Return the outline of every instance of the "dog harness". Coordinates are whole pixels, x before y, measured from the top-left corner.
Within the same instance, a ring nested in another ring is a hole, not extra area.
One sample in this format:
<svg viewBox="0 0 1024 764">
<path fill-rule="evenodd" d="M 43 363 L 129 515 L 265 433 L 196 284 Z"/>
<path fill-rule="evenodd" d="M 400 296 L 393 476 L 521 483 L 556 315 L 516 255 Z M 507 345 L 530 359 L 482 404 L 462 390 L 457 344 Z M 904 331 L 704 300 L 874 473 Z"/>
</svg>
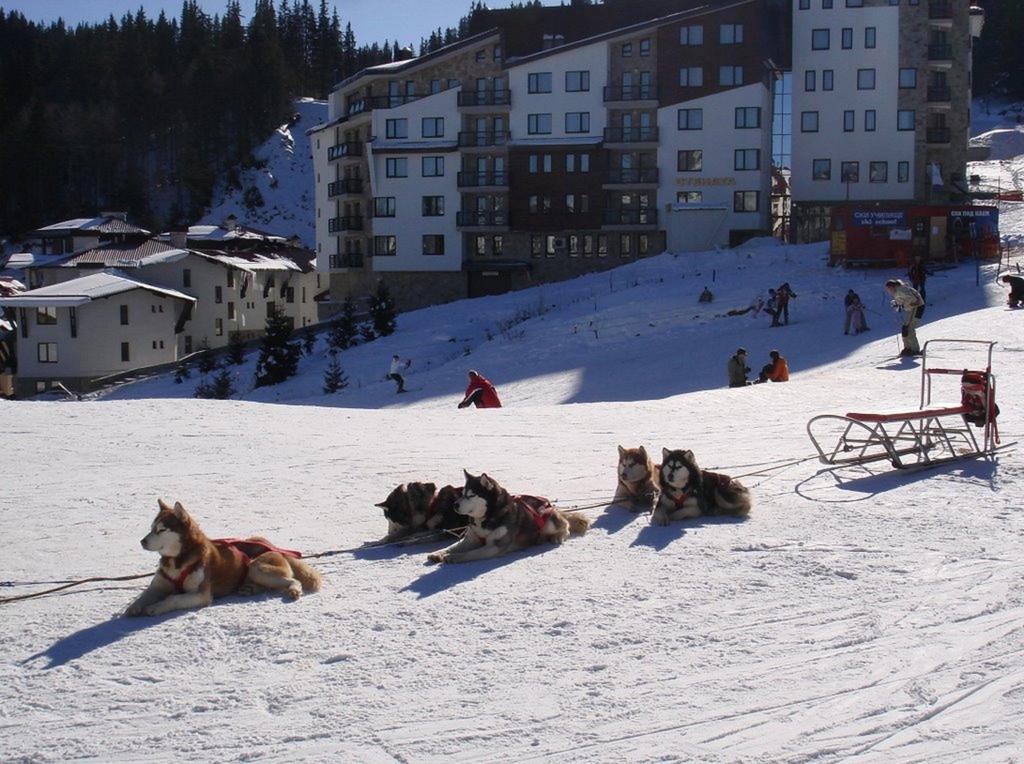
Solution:
<svg viewBox="0 0 1024 764">
<path fill-rule="evenodd" d="M 524 510 L 531 518 L 536 523 L 538 532 L 542 531 L 548 520 L 555 511 L 554 507 L 549 500 L 543 497 L 527 495 L 516 495 L 511 497 L 513 505 Z"/>
<path fill-rule="evenodd" d="M 267 552 L 276 552 L 286 557 L 297 558 L 303 557 L 299 551 L 280 548 L 263 541 L 239 538 L 211 539 L 215 546 L 230 549 L 240 565 L 242 572 L 237 586 L 241 586 L 247 578 L 251 560 Z M 173 578 L 166 573 L 162 567 L 158 569 L 159 573 L 173 585 L 176 593 L 181 594 L 185 592 L 184 584 L 187 579 L 203 563 L 200 559 L 183 568 L 179 574 Z"/>
<path fill-rule="evenodd" d="M 686 501 L 692 498 L 696 498 L 696 494 L 692 487 L 688 487 L 678 498 L 674 497 L 669 493 L 669 498 L 672 499 L 676 509 L 681 509 L 684 505 Z"/>
</svg>

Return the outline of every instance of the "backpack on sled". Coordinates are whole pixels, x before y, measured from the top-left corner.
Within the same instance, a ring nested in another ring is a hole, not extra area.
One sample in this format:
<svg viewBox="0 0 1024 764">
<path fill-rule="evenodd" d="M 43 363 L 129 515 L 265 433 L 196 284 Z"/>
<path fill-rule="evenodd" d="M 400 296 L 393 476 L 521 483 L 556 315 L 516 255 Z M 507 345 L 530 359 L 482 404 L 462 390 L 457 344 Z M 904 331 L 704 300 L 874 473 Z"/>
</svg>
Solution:
<svg viewBox="0 0 1024 764">
<path fill-rule="evenodd" d="M 989 424 L 994 424 L 1000 410 L 995 401 L 995 391 L 989 383 L 989 375 L 981 371 L 972 371 L 964 370 L 961 379 L 961 404 L 971 410 L 964 414 L 964 420 L 977 427 L 983 427 Z"/>
</svg>

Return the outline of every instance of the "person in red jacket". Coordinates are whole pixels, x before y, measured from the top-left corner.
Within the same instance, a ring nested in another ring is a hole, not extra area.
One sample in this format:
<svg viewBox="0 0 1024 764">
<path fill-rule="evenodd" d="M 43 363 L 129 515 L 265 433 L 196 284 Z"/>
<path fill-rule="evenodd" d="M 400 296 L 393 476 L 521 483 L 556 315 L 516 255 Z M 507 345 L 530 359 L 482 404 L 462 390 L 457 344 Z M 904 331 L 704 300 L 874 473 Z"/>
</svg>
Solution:
<svg viewBox="0 0 1024 764">
<path fill-rule="evenodd" d="M 498 408 L 502 406 L 495 388 L 491 382 L 474 370 L 470 370 L 468 374 L 469 380 L 464 399 L 458 404 L 458 408 L 465 408 L 472 404 L 479 408 Z"/>
</svg>

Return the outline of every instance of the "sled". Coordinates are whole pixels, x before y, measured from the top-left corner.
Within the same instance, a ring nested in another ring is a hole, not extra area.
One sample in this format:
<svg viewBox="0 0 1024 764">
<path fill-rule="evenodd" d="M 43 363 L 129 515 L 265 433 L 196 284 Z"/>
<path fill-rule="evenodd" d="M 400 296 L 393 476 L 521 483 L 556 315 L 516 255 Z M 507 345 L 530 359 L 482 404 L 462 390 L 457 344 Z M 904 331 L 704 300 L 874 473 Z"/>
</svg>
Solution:
<svg viewBox="0 0 1024 764">
<path fill-rule="evenodd" d="M 996 418 L 999 412 L 995 402 L 996 380 L 991 371 L 992 352 L 996 342 L 979 340 L 934 339 L 926 342 L 922 350 L 920 403 L 918 410 L 898 413 L 848 413 L 844 415 L 825 414 L 813 417 L 807 424 L 807 432 L 822 463 L 832 466 L 867 464 L 886 459 L 897 469 L 929 466 L 945 462 L 991 454 L 1000 449 Z M 985 370 L 943 368 L 929 364 L 929 346 L 960 346 L 960 350 L 984 345 L 987 356 Z M 932 400 L 932 379 L 951 375 L 960 376 L 961 398 L 958 405 L 936 406 Z"/>
</svg>

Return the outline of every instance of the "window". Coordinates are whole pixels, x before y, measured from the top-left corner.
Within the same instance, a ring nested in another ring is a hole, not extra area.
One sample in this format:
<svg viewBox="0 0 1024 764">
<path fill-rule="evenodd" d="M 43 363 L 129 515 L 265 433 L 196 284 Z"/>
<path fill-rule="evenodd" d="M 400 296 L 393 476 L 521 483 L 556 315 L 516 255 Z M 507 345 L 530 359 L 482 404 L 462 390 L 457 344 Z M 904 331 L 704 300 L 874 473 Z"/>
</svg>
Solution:
<svg viewBox="0 0 1024 764">
<path fill-rule="evenodd" d="M 761 122 L 761 107 L 737 107 L 735 110 L 735 129 L 751 129 L 760 128 Z"/>
<path fill-rule="evenodd" d="M 373 237 L 373 256 L 393 256 L 397 254 L 397 243 L 396 236 L 392 235 L 377 235 Z"/>
<path fill-rule="evenodd" d="M 217 304 L 222 304 L 223 300 L 222 287 L 218 285 L 215 288 L 214 302 Z"/>
<path fill-rule="evenodd" d="M 621 53 L 622 57 L 632 57 L 632 43 L 624 43 L 621 47 Z"/>
<path fill-rule="evenodd" d="M 438 79 L 431 79 L 429 86 L 429 94 L 435 94 L 441 92 L 441 81 Z"/>
<path fill-rule="evenodd" d="M 544 241 L 544 237 L 540 235 L 531 235 L 531 257 L 540 257 L 543 255 Z"/>
<path fill-rule="evenodd" d="M 444 196 L 422 196 L 422 214 L 424 217 L 431 216 L 444 216 Z"/>
<path fill-rule="evenodd" d="M 38 307 L 36 311 L 36 321 L 37 325 L 55 325 L 57 322 L 57 317 L 56 308 L 52 307 Z M 127 306 L 121 306 L 122 325 L 127 324 Z"/>
<path fill-rule="evenodd" d="M 486 49 L 482 49 L 475 52 L 475 60 L 478 62 L 482 62 L 486 60 Z"/>
<path fill-rule="evenodd" d="M 876 131 L 876 110 L 865 110 L 864 129 L 867 132 L 871 132 Z"/>
<path fill-rule="evenodd" d="M 679 70 L 679 85 L 682 87 L 703 87 L 703 67 L 684 67 Z"/>
<path fill-rule="evenodd" d="M 902 183 L 909 182 L 909 176 L 910 172 L 909 161 L 899 161 L 897 167 L 897 182 Z"/>
<path fill-rule="evenodd" d="M 594 252 L 594 236 L 586 233 L 582 238 L 582 252 L 584 257 L 592 257 Z"/>
<path fill-rule="evenodd" d="M 841 45 L 842 49 L 852 49 L 853 45 L 853 28 L 842 28 L 841 33 Z"/>
<path fill-rule="evenodd" d="M 632 257 L 632 240 L 630 234 L 620 234 L 620 257 L 627 258 Z"/>
<path fill-rule="evenodd" d="M 229 320 L 236 320 L 235 303 L 230 300 L 227 304 L 227 316 Z"/>
<path fill-rule="evenodd" d="M 57 343 L 51 342 L 37 343 L 37 359 L 39 363 L 58 363 Z"/>
<path fill-rule="evenodd" d="M 734 151 L 734 169 L 738 171 L 759 170 L 760 149 L 738 149 Z"/>
<path fill-rule="evenodd" d="M 548 257 L 554 257 L 556 250 L 556 237 L 553 235 L 545 235 L 545 255 Z"/>
<path fill-rule="evenodd" d="M 833 0 L 822 0 L 822 9 L 824 10 L 833 9 Z"/>
<path fill-rule="evenodd" d="M 684 26 L 680 28 L 680 45 L 698 46 L 703 44 L 703 25 L 691 25 L 689 26 Z"/>
<path fill-rule="evenodd" d="M 814 29 L 812 32 L 812 50 L 828 50 L 830 47 L 830 29 Z"/>
<path fill-rule="evenodd" d="M 543 173 L 551 173 L 553 166 L 553 160 L 552 155 L 546 154 L 541 156 L 541 167 Z"/>
<path fill-rule="evenodd" d="M 580 253 L 580 241 L 581 237 L 578 235 L 570 235 L 568 238 L 568 255 L 571 257 L 578 257 Z"/>
<path fill-rule="evenodd" d="M 899 88 L 904 89 L 912 89 L 917 87 L 917 72 L 916 68 L 901 68 L 899 71 Z"/>
<path fill-rule="evenodd" d="M 386 158 L 386 177 L 392 178 L 401 177 L 407 177 L 408 173 L 407 166 L 407 158 L 402 157 L 398 158 Z"/>
<path fill-rule="evenodd" d="M 502 46 L 497 45 L 493 47 L 492 57 L 495 62 L 499 62 L 503 60 L 503 53 Z"/>
<path fill-rule="evenodd" d="M 855 129 L 855 110 L 847 110 L 843 112 L 843 126 L 844 132 L 853 132 Z"/>
<path fill-rule="evenodd" d="M 822 75 L 821 82 L 823 91 L 833 91 L 834 87 L 834 70 L 827 69 L 822 71 Z"/>
<path fill-rule="evenodd" d="M 567 71 L 565 74 L 565 88 L 566 92 L 584 92 L 590 90 L 590 82 L 589 71 Z"/>
<path fill-rule="evenodd" d="M 565 169 L 566 173 L 575 173 L 577 164 L 576 159 L 576 155 L 571 153 L 565 154 Z"/>
<path fill-rule="evenodd" d="M 845 183 L 852 183 L 859 182 L 859 162 L 854 161 L 852 162 L 841 162 L 841 181 Z"/>
<path fill-rule="evenodd" d="M 434 235 L 423 235 L 422 239 L 423 255 L 433 256 L 445 254 L 444 235 Z"/>
<path fill-rule="evenodd" d="M 540 157 L 537 155 L 529 155 L 528 160 L 528 170 L 530 174 L 537 174 L 539 171 L 539 161 Z"/>
<path fill-rule="evenodd" d="M 719 40 L 720 44 L 739 44 L 743 42 L 743 24 L 722 24 L 720 27 L 720 33 Z"/>
<path fill-rule="evenodd" d="M 743 83 L 743 66 L 720 66 L 719 84 L 723 86 L 740 85 Z"/>
<path fill-rule="evenodd" d="M 440 177 L 444 175 L 444 156 L 424 156 L 421 161 L 421 173 L 422 177 Z"/>
<path fill-rule="evenodd" d="M 864 47 L 867 49 L 874 49 L 876 45 L 877 32 L 875 27 L 865 27 L 865 38 Z"/>
<path fill-rule="evenodd" d="M 883 183 L 887 182 L 888 168 L 888 163 L 885 161 L 872 161 L 869 165 L 869 182 L 874 183 Z"/>
<path fill-rule="evenodd" d="M 119 313 L 120 313 L 120 325 L 129 325 L 128 306 L 126 305 L 121 305 Z"/>
<path fill-rule="evenodd" d="M 541 72 L 539 73 L 532 73 L 528 74 L 528 93 L 552 93 L 552 74 L 549 72 Z"/>
<path fill-rule="evenodd" d="M 651 42 L 649 38 L 646 38 L 639 41 L 639 56 L 644 57 L 650 56 L 651 50 Z"/>
<path fill-rule="evenodd" d="M 701 191 L 681 191 L 677 193 L 677 204 L 697 204 L 702 203 L 703 200 Z"/>
<path fill-rule="evenodd" d="M 215 336 L 223 336 L 223 318 L 215 318 Z M 122 343 L 122 360 L 126 362 L 125 354 L 128 343 Z"/>
<path fill-rule="evenodd" d="M 187 268 L 183 270 L 183 286 L 187 288 L 191 288 L 191 270 Z"/>
<path fill-rule="evenodd" d="M 285 293 L 286 303 L 292 304 L 295 300 L 295 291 L 294 287 L 289 286 L 285 288 Z"/>
<path fill-rule="evenodd" d="M 816 181 L 823 180 L 827 181 L 831 179 L 831 159 L 814 159 L 812 163 L 812 180 Z"/>
<path fill-rule="evenodd" d="M 819 115 L 817 111 L 807 111 L 801 113 L 801 132 L 818 132 L 819 126 Z"/>
<path fill-rule="evenodd" d="M 915 110 L 898 110 L 897 115 L 897 129 L 900 131 L 907 131 L 914 130 L 915 126 Z"/>
<path fill-rule="evenodd" d="M 644 255 L 648 254 L 649 250 L 649 236 L 646 234 L 638 234 L 638 245 L 637 250 L 639 255 Z"/>
<path fill-rule="evenodd" d="M 857 90 L 875 90 L 875 69 L 858 69 L 857 78 Z"/>
<path fill-rule="evenodd" d="M 597 238 L 597 253 L 598 257 L 606 257 L 608 253 L 607 242 L 607 235 L 603 234 L 599 234 Z"/>
<path fill-rule="evenodd" d="M 812 92 L 816 90 L 816 70 L 807 70 L 805 73 L 805 79 L 804 86 L 805 92 Z"/>
<path fill-rule="evenodd" d="M 500 235 L 496 235 L 492 237 L 492 252 L 494 256 L 498 257 L 502 256 L 503 252 L 503 237 Z"/>
<path fill-rule="evenodd" d="M 405 118 L 400 118 L 396 119 L 386 119 L 386 137 L 389 139 L 400 139 L 408 137 L 408 120 Z"/>
<path fill-rule="evenodd" d="M 376 218 L 395 217 L 396 211 L 396 202 L 395 197 L 375 197 L 373 200 L 373 216 Z"/>
<path fill-rule="evenodd" d="M 571 112 L 565 114 L 565 133 L 585 133 L 590 131 L 590 112 Z"/>
<path fill-rule="evenodd" d="M 534 135 L 541 134 L 551 134 L 551 113 L 544 114 L 528 114 L 528 134 Z"/>
<path fill-rule="evenodd" d="M 736 191 L 734 194 L 734 212 L 757 212 L 759 208 L 759 191 Z"/>
<path fill-rule="evenodd" d="M 846 7 L 851 8 L 856 8 L 863 7 L 863 0 L 846 0 Z M 911 0 L 911 4 L 914 4 L 912 0 Z"/>
<path fill-rule="evenodd" d="M 77 338 L 78 334 L 77 327 L 77 309 L 74 307 L 69 307 L 68 311 L 70 327 L 70 336 L 73 338 Z"/>
<path fill-rule="evenodd" d="M 579 171 L 582 173 L 587 173 L 590 171 L 589 160 L 589 153 L 579 154 Z"/>
<path fill-rule="evenodd" d="M 799 10 L 808 10 L 810 7 L 810 0 L 799 0 Z"/>
<path fill-rule="evenodd" d="M 577 213 L 576 195 L 574 194 L 565 194 L 565 207 L 567 213 Z"/>
<path fill-rule="evenodd" d="M 487 240 L 487 236 L 476 236 L 474 240 L 475 244 L 474 249 L 474 253 L 478 256 L 485 256 L 487 251 L 486 246 Z"/>
<path fill-rule="evenodd" d="M 703 117 L 703 109 L 678 109 L 678 130 L 698 130 L 702 129 Z"/>
<path fill-rule="evenodd" d="M 678 152 L 677 165 L 678 172 L 700 172 L 702 169 L 702 150 L 682 150 Z"/>
<path fill-rule="evenodd" d="M 444 117 L 423 117 L 421 125 L 422 138 L 440 138 L 444 136 Z"/>
<path fill-rule="evenodd" d="M 228 289 L 233 289 L 235 285 L 234 273 L 234 269 L 228 267 L 226 274 L 226 285 Z"/>
</svg>

